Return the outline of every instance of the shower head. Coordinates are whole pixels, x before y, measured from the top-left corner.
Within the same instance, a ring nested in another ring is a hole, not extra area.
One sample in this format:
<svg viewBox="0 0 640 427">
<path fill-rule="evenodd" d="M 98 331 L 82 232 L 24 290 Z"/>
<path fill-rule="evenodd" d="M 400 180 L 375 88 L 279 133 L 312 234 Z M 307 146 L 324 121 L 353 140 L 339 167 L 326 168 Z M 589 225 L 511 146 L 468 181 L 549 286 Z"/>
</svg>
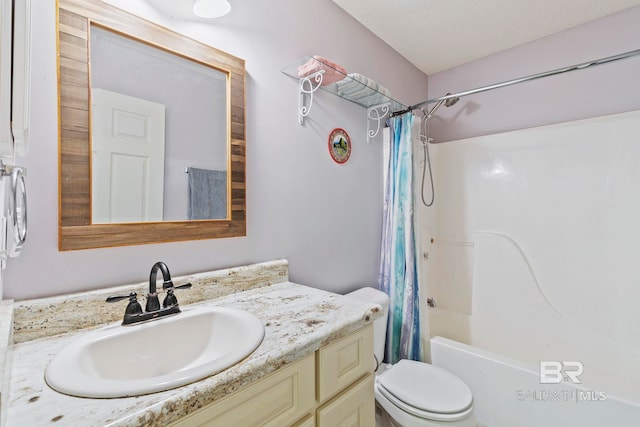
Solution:
<svg viewBox="0 0 640 427">
<path fill-rule="evenodd" d="M 426 116 L 427 118 L 431 118 L 431 117 L 436 110 L 444 103 L 446 107 L 450 107 L 457 103 L 460 99 L 459 97 L 454 97 L 456 98 L 443 99 L 439 100 L 433 108 L 428 112 Z M 451 93 L 448 93 L 444 96 L 448 96 L 452 94 Z"/>
<path fill-rule="evenodd" d="M 446 99 L 445 104 L 446 107 L 450 107 L 456 104 L 460 99 L 459 97 L 454 97 L 456 98 L 452 98 Z M 448 93 L 447 96 L 451 94 L 449 93 Z"/>
</svg>

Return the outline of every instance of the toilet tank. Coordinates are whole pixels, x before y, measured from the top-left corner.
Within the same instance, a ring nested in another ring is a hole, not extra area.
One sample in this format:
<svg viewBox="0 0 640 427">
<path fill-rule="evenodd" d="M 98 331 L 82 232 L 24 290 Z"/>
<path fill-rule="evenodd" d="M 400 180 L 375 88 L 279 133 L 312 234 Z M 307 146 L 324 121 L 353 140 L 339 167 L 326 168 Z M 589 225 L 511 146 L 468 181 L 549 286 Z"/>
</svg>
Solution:
<svg viewBox="0 0 640 427">
<path fill-rule="evenodd" d="M 383 309 L 383 315 L 374 321 L 374 350 L 378 363 L 382 363 L 384 356 L 387 322 L 389 306 L 389 299 L 388 295 L 381 291 L 370 287 L 365 287 L 345 295 L 345 296 L 357 299 L 362 301 L 380 305 Z"/>
</svg>

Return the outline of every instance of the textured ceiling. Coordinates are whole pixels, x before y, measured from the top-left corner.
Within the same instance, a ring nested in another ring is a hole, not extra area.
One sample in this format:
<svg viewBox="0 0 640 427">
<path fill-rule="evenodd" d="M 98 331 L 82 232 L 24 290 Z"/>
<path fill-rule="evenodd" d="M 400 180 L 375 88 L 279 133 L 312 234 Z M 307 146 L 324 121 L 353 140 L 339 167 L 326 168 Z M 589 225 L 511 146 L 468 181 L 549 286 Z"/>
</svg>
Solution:
<svg viewBox="0 0 640 427">
<path fill-rule="evenodd" d="M 640 0 L 332 0 L 339 6 L 424 72 L 432 74 L 563 30 L 640 4 Z"/>
</svg>

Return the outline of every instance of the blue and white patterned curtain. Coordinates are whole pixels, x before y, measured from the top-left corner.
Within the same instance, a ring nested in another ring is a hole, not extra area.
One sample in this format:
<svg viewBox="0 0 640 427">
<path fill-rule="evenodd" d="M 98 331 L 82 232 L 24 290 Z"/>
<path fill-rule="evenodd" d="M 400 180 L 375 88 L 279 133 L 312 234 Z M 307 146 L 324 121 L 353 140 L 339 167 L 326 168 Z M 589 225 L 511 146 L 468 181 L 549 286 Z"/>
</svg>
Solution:
<svg viewBox="0 0 640 427">
<path fill-rule="evenodd" d="M 421 356 L 421 346 L 419 308 L 419 301 L 413 209 L 412 136 L 413 114 L 405 114 L 390 119 L 390 140 L 386 175 L 380 271 L 378 284 L 380 289 L 389 295 L 390 303 L 385 354 L 385 362 L 394 363 L 401 359 L 419 360 Z"/>
</svg>

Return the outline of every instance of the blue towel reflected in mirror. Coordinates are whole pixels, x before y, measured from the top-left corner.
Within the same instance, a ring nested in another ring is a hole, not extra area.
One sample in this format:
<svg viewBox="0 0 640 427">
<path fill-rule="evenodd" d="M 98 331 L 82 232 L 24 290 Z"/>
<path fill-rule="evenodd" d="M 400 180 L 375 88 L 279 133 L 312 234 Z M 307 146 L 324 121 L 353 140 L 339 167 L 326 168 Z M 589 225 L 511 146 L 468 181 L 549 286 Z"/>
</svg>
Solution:
<svg viewBox="0 0 640 427">
<path fill-rule="evenodd" d="M 203 169 L 188 167 L 188 195 L 189 193 L 188 217 L 190 220 L 213 219 L 227 219 L 227 172 L 225 171 Z"/>
</svg>

